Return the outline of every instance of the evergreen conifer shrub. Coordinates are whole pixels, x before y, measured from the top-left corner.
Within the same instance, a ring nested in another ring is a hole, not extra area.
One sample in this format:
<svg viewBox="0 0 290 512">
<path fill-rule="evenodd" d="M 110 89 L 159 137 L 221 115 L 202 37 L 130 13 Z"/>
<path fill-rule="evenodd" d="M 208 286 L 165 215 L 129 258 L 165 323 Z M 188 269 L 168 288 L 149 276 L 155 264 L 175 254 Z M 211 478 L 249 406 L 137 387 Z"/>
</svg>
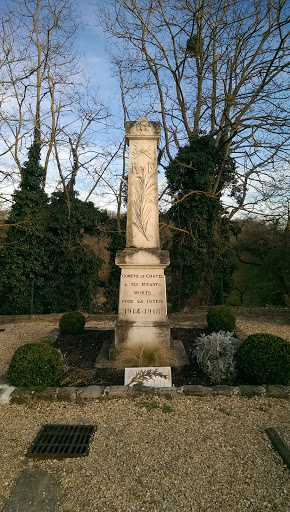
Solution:
<svg viewBox="0 0 290 512">
<path fill-rule="evenodd" d="M 31 343 L 20 346 L 15 352 L 11 360 L 8 372 L 9 384 L 16 386 L 26 387 L 45 386 L 52 386 L 57 385 L 62 373 L 62 365 L 61 354 L 53 347 L 44 343 Z"/>
<path fill-rule="evenodd" d="M 258 333 L 249 336 L 241 345 L 238 349 L 235 356 L 240 377 L 251 384 L 275 384 L 288 385 L 290 382 L 290 343 L 283 338 L 270 334 Z"/>
<path fill-rule="evenodd" d="M 59 322 L 60 332 L 60 334 L 77 334 L 81 333 L 84 329 L 85 321 L 85 317 L 82 313 L 78 312 L 69 312 L 64 314 L 61 318 Z"/>
<path fill-rule="evenodd" d="M 225 305 L 219 305 L 215 306 L 211 306 L 208 311 L 207 316 L 207 321 L 210 332 L 228 331 L 229 332 L 234 331 L 236 323 L 236 318 L 231 308 Z"/>
</svg>

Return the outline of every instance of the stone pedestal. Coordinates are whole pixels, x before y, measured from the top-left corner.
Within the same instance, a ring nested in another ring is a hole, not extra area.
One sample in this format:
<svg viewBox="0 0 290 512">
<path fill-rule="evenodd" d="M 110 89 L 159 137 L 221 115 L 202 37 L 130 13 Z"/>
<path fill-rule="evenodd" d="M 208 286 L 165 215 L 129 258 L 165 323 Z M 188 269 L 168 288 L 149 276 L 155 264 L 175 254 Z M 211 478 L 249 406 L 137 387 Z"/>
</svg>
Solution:
<svg viewBox="0 0 290 512">
<path fill-rule="evenodd" d="M 160 123 L 150 122 L 142 116 L 137 122 L 126 122 L 126 136 L 129 148 L 128 199 L 126 242 L 126 249 L 117 253 L 115 262 L 121 269 L 119 304 L 119 313 L 115 333 L 115 346 L 125 343 L 154 342 L 159 341 L 170 347 L 170 330 L 167 315 L 166 284 L 164 270 L 169 264 L 169 252 L 160 250 L 159 233 L 157 164 L 157 147 L 160 136 Z"/>
<path fill-rule="evenodd" d="M 118 251 L 116 257 L 116 263 L 121 269 L 120 289 L 119 300 L 119 313 L 116 327 L 115 344 L 126 343 L 161 341 L 165 346 L 170 346 L 170 329 L 167 317 L 166 284 L 164 273 L 164 269 L 169 263 L 169 256 L 167 251 L 162 251 L 159 249 L 126 249 L 123 251 Z"/>
</svg>

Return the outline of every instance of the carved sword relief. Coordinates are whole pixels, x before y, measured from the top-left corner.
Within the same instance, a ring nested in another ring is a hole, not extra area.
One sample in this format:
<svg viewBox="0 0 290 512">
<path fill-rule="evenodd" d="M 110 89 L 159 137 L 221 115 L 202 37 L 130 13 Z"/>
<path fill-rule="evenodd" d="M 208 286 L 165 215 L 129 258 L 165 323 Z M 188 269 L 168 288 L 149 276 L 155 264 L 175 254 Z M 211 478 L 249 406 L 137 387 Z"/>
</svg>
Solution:
<svg viewBox="0 0 290 512">
<path fill-rule="evenodd" d="M 152 145 L 149 145 L 147 149 L 143 148 L 139 148 L 136 144 L 133 144 L 134 148 L 132 152 L 133 157 L 136 158 L 139 156 L 145 156 L 150 159 L 152 158 L 152 153 L 153 153 L 152 149 Z"/>
</svg>

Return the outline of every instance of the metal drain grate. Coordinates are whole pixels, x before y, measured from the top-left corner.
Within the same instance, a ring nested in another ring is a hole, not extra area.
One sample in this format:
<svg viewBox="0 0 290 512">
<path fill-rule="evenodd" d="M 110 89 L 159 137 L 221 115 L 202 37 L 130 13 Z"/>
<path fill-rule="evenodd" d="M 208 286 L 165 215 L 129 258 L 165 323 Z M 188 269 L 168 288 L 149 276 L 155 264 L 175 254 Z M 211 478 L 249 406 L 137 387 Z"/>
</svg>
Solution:
<svg viewBox="0 0 290 512">
<path fill-rule="evenodd" d="M 93 425 L 75 425 L 53 424 L 49 424 L 42 427 L 26 454 L 27 457 L 42 458 L 52 458 L 56 459 L 65 458 L 79 457 L 88 455 L 90 438 L 95 429 Z"/>
</svg>

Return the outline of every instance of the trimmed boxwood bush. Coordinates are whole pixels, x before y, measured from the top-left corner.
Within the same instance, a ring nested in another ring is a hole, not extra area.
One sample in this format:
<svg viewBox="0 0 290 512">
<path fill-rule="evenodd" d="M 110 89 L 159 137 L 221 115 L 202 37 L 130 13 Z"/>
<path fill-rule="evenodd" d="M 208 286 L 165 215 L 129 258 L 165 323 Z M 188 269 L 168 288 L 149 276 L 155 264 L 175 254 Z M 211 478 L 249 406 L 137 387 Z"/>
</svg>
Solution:
<svg viewBox="0 0 290 512">
<path fill-rule="evenodd" d="M 84 329 L 85 321 L 85 317 L 82 313 L 78 312 L 69 312 L 64 314 L 61 318 L 59 322 L 60 332 L 60 334 L 77 334 L 81 333 Z"/>
<path fill-rule="evenodd" d="M 210 332 L 216 332 L 223 331 L 230 332 L 234 331 L 236 323 L 236 318 L 231 308 L 227 306 L 223 305 L 219 305 L 215 306 L 211 306 L 208 311 L 207 316 L 207 321 Z"/>
<path fill-rule="evenodd" d="M 62 373 L 62 365 L 61 354 L 53 347 L 44 343 L 31 343 L 20 346 L 15 352 L 11 360 L 8 372 L 9 385 L 25 387 L 48 386 L 52 386 L 57 385 Z"/>
<path fill-rule="evenodd" d="M 282 338 L 274 335 L 262 333 L 258 333 L 249 336 L 241 345 L 237 351 L 235 356 L 240 377 L 251 384 L 277 384 L 288 385 L 290 381 L 290 343 Z"/>
</svg>

